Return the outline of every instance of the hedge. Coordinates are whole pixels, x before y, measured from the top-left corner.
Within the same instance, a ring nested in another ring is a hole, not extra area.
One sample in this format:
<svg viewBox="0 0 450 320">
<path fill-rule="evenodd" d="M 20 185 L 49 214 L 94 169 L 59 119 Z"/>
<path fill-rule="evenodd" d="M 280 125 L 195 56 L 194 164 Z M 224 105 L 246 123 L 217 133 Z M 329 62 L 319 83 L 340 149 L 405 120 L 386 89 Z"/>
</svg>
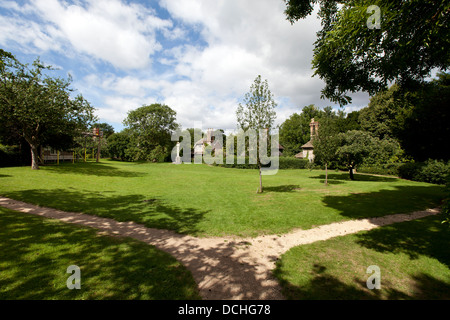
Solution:
<svg viewBox="0 0 450 320">
<path fill-rule="evenodd" d="M 309 162 L 308 160 L 293 158 L 295 157 L 279 157 L 279 169 L 305 169 Z M 258 164 L 249 164 L 249 157 L 236 157 L 235 155 L 233 164 L 226 164 L 226 163 L 219 165 L 215 164 L 215 165 L 228 168 L 247 169 L 258 169 Z M 270 163 L 269 165 L 263 165 L 263 167 L 270 167 Z M 239 164 L 238 161 L 242 162 L 246 162 L 242 164 Z M 226 159 L 223 160 L 226 162 Z"/>
<path fill-rule="evenodd" d="M 422 182 L 426 182 L 436 184 L 445 184 L 450 174 L 450 162 L 446 162 L 441 160 L 428 160 L 424 162 L 395 163 L 374 167 L 358 167 L 358 172 L 365 173 L 392 175 L 405 179 Z"/>
</svg>

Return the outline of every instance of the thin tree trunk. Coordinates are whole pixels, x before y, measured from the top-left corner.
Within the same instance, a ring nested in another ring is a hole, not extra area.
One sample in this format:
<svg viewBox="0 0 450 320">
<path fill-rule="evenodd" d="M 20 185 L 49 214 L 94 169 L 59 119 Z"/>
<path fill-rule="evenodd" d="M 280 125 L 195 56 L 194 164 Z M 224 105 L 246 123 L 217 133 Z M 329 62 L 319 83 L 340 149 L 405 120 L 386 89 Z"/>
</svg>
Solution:
<svg viewBox="0 0 450 320">
<path fill-rule="evenodd" d="M 260 185 L 259 192 L 261 193 L 263 192 L 262 181 L 262 177 L 261 164 L 259 164 L 259 171 Z"/>
<path fill-rule="evenodd" d="M 31 149 L 31 153 L 32 159 L 31 169 L 34 170 L 39 170 L 39 161 L 38 148 L 36 145 L 32 144 L 30 145 Z"/>
<path fill-rule="evenodd" d="M 327 163 L 325 163 L 325 168 L 326 174 L 325 181 L 325 185 L 328 185 L 328 174 L 327 167 Z"/>
</svg>

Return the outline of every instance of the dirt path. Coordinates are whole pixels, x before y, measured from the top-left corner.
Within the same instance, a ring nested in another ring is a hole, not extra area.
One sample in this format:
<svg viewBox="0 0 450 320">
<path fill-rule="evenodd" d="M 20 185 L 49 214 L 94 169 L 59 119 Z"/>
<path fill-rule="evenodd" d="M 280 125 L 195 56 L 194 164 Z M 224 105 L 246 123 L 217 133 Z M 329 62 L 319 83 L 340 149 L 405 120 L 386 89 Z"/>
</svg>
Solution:
<svg viewBox="0 0 450 320">
<path fill-rule="evenodd" d="M 439 213 L 439 209 L 432 209 L 406 214 L 400 214 L 371 219 L 355 220 L 330 224 L 307 230 L 297 230 L 281 236 L 271 235 L 252 238 L 196 238 L 191 236 L 181 235 L 171 231 L 148 228 L 133 222 L 118 222 L 114 220 L 78 213 L 66 212 L 49 208 L 45 208 L 6 198 L 0 196 L 0 206 L 21 212 L 57 219 L 69 223 L 77 224 L 98 229 L 103 233 L 133 238 L 150 244 L 172 255 L 189 269 L 198 284 L 201 296 L 205 299 L 221 300 L 228 299 L 245 299 L 254 300 L 271 299 L 275 300 L 283 298 L 279 284 L 272 274 L 276 259 L 282 254 L 294 246 L 305 244 L 367 230 L 394 223 L 412 220 Z"/>
</svg>

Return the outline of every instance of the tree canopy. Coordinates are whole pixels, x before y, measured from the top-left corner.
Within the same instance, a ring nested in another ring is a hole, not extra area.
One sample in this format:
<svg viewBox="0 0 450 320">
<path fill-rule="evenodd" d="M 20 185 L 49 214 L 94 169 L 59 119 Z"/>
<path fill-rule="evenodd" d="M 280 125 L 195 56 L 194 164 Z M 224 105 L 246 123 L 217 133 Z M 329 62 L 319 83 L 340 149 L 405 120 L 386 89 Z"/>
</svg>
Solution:
<svg viewBox="0 0 450 320">
<path fill-rule="evenodd" d="M 409 88 L 416 83 L 421 83 L 434 69 L 447 70 L 450 63 L 450 27 L 450 3 L 445 1 L 425 0 L 395 1 L 387 0 L 284 0 L 286 4 L 285 14 L 288 20 L 293 23 L 308 16 L 313 12 L 314 6 L 318 5 L 320 9 L 318 14 L 322 22 L 322 29 L 317 33 L 312 64 L 316 75 L 325 81 L 325 87 L 322 91 L 322 96 L 342 105 L 350 103 L 351 99 L 348 94 L 352 92 L 365 91 L 372 95 L 386 88 L 389 83 L 396 82 L 402 87 Z M 373 27 L 373 19 L 378 20 L 379 27 Z M 378 17 L 372 6 L 380 10 Z"/>
<path fill-rule="evenodd" d="M 171 135 L 179 126 L 176 122 L 176 112 L 166 105 L 157 104 L 145 105 L 135 110 L 130 111 L 124 122 L 132 136 L 135 147 L 135 153 L 134 160 L 139 160 L 162 161 L 169 156 L 173 144 L 171 140 Z"/>
<path fill-rule="evenodd" d="M 47 75 L 52 68 L 44 65 L 39 59 L 35 60 L 31 68 L 27 65 L 21 63 L 10 53 L 0 49 L 0 120 L 8 126 L 9 130 L 24 138 L 30 146 L 32 157 L 32 169 L 39 169 L 38 154 L 39 147 L 45 144 L 59 148 L 70 147 L 73 142 L 74 137 L 87 128 L 89 124 L 96 120 L 94 109 L 81 94 L 72 99 L 71 78 L 64 79 Z"/>
<path fill-rule="evenodd" d="M 267 129 L 269 133 L 273 126 L 276 116 L 275 109 L 277 105 L 269 88 L 267 79 L 262 82 L 261 75 L 258 75 L 251 86 L 249 92 L 245 94 L 244 101 L 245 105 L 239 104 L 236 112 L 238 127 L 244 131 L 251 129 L 258 135 L 260 131 L 258 131 Z M 262 185 L 261 157 L 259 153 L 260 149 L 260 142 L 258 138 L 256 147 L 257 153 L 256 161 L 259 167 L 260 181 L 260 185 L 259 192 L 263 192 Z"/>
</svg>

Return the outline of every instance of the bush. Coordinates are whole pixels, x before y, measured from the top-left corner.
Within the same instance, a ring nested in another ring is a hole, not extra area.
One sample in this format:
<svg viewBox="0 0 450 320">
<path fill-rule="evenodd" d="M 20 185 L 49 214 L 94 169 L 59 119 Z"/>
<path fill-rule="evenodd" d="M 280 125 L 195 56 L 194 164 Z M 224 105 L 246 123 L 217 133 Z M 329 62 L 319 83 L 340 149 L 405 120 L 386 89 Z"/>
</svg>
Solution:
<svg viewBox="0 0 450 320">
<path fill-rule="evenodd" d="M 14 146 L 7 146 L 0 144 L 0 167 L 7 167 L 12 166 L 21 165 L 21 156 L 19 148 L 18 148 Z"/>
<path fill-rule="evenodd" d="M 398 169 L 398 174 L 400 178 L 411 180 L 431 183 L 436 184 L 445 184 L 448 176 L 450 172 L 450 163 L 445 163 L 444 161 L 432 160 L 428 160 L 425 162 L 408 163 L 401 165 Z"/>
<path fill-rule="evenodd" d="M 305 169 L 309 162 L 309 160 L 302 159 L 298 159 L 294 157 L 280 157 L 279 159 L 279 163 L 280 169 Z"/>
<path fill-rule="evenodd" d="M 399 170 L 400 166 L 405 165 L 402 163 L 388 163 L 390 164 L 386 164 L 377 166 L 358 166 L 357 169 L 358 172 L 372 174 L 386 175 L 399 176 Z"/>
</svg>

